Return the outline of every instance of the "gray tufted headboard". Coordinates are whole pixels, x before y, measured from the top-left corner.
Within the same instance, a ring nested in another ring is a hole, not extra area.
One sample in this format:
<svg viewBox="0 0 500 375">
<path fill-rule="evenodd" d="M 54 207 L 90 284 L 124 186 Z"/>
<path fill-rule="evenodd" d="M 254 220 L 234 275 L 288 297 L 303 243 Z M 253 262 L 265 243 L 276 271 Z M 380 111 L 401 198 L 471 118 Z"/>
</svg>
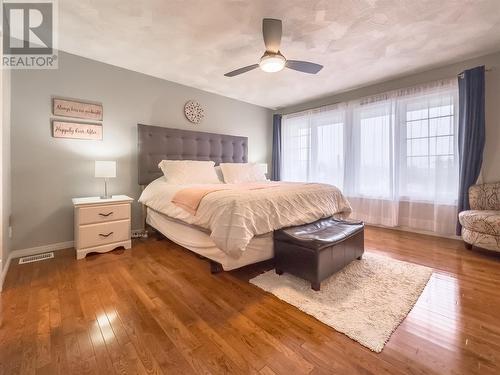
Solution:
<svg viewBox="0 0 500 375">
<path fill-rule="evenodd" d="M 248 150 L 248 138 L 244 137 L 201 132 L 138 124 L 138 147 L 139 185 L 146 185 L 162 175 L 158 165 L 161 160 L 211 160 L 218 164 L 222 162 L 231 163 L 242 163 L 247 162 Z"/>
</svg>

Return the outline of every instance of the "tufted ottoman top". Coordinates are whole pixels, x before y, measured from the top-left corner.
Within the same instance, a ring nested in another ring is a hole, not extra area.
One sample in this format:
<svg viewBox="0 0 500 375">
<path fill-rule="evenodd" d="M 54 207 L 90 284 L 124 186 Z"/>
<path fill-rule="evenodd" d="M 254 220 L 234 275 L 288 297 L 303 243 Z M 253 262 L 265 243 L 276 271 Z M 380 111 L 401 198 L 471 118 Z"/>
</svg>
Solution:
<svg viewBox="0 0 500 375">
<path fill-rule="evenodd" d="M 320 250 L 325 247 L 334 245 L 345 240 L 350 237 L 364 230 L 364 223 L 360 221 L 349 221 L 332 218 L 328 218 L 319 220 L 313 223 L 278 230 L 274 232 L 274 240 L 297 244 L 297 245 L 314 250 Z"/>
</svg>

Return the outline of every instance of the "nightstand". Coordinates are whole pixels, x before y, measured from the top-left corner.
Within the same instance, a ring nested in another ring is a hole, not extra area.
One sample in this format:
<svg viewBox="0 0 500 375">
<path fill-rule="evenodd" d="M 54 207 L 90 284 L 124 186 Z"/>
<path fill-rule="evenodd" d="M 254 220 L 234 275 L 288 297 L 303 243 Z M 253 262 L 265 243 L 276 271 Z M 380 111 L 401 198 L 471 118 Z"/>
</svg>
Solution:
<svg viewBox="0 0 500 375">
<path fill-rule="evenodd" d="M 124 195 L 117 195 L 107 199 L 100 199 L 99 197 L 75 198 L 72 201 L 74 206 L 75 222 L 75 244 L 77 259 L 83 259 L 88 253 L 95 252 L 101 253 L 110 251 L 120 247 L 127 249 L 131 249 L 131 203 L 133 199 Z"/>
</svg>

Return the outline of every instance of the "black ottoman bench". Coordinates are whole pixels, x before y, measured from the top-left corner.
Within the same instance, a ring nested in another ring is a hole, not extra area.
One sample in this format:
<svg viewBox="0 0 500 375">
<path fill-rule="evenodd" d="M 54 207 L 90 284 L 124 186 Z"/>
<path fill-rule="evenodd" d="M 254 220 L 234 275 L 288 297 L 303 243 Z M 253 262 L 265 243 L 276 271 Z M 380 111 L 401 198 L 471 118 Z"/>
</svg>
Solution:
<svg viewBox="0 0 500 375">
<path fill-rule="evenodd" d="M 364 252 L 364 222 L 345 221 L 332 218 L 327 218 L 309 224 L 282 229 L 274 232 L 275 267 L 276 273 L 281 274 L 287 272 L 311 282 L 311 286 L 313 290 L 319 291 L 321 282 L 350 263 L 355 259 L 361 259 Z"/>
</svg>

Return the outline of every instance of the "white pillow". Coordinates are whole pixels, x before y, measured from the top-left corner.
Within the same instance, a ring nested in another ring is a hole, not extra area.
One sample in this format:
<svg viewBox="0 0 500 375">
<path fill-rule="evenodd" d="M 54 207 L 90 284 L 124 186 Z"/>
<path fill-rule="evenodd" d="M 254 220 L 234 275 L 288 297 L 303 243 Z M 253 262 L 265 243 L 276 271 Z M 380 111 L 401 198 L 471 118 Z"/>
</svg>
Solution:
<svg viewBox="0 0 500 375">
<path fill-rule="evenodd" d="M 174 160 L 162 160 L 158 166 L 162 171 L 165 176 L 167 183 L 172 184 L 220 184 L 221 182 L 217 176 L 214 167 L 215 163 L 211 161 Z"/>
<path fill-rule="evenodd" d="M 263 171 L 258 164 L 254 163 L 221 163 L 220 165 L 223 175 L 225 183 L 237 183 L 256 182 L 260 182 L 267 181 L 266 177 Z"/>
</svg>

